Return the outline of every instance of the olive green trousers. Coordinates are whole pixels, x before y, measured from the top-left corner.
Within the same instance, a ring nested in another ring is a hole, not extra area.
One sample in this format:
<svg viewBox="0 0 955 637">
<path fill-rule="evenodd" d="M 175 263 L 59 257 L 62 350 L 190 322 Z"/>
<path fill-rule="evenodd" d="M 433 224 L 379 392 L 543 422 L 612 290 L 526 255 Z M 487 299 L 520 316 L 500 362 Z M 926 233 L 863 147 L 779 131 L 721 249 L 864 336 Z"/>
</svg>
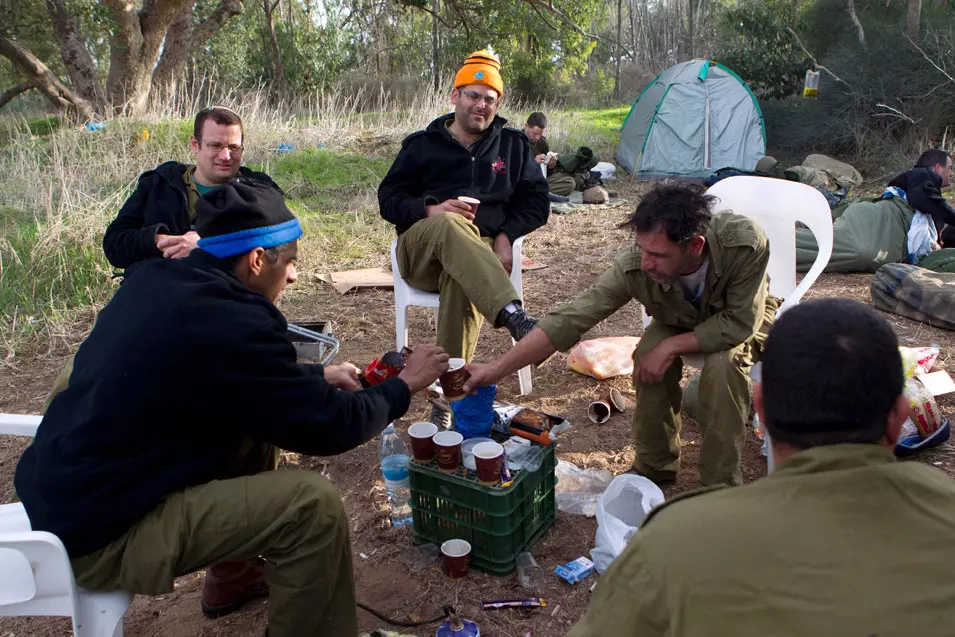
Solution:
<svg viewBox="0 0 955 637">
<path fill-rule="evenodd" d="M 698 417 L 702 438 L 699 457 L 700 480 L 703 486 L 722 484 L 737 485 L 742 483 L 740 463 L 751 402 L 751 387 L 748 371 L 754 363 L 754 343 L 748 342 L 733 349 L 705 355 L 699 388 Z M 634 467 L 638 472 L 656 481 L 674 480 L 680 468 L 681 449 L 682 359 L 678 356 L 659 383 L 643 384 L 634 379 L 636 402 L 632 423 L 632 433 L 636 451 Z M 666 339 L 686 331 L 653 321 L 645 331 L 634 353 L 634 365 L 646 354 Z"/>
<path fill-rule="evenodd" d="M 398 237 L 396 253 L 401 276 L 413 287 L 426 292 L 437 292 L 440 296 L 437 325 L 436 343 L 447 351 L 450 356 L 471 360 L 477 344 L 483 317 L 493 322 L 504 307 L 519 299 L 506 271 L 492 248 L 492 239 L 481 237 L 477 227 L 458 214 L 444 213 L 418 221 Z"/>
<path fill-rule="evenodd" d="M 356 606 L 347 520 L 338 491 L 328 480 L 314 472 L 302 470 L 261 471 L 276 464 L 277 453 L 274 447 L 248 442 L 233 473 L 240 476 L 214 481 L 173 493 L 131 527 L 127 533 L 98 551 L 71 561 L 78 586 L 102 590 L 118 589 L 149 595 L 172 592 L 174 578 L 220 562 L 262 556 L 265 560 L 264 576 L 269 586 L 269 637 L 355 637 L 357 633 Z"/>
</svg>

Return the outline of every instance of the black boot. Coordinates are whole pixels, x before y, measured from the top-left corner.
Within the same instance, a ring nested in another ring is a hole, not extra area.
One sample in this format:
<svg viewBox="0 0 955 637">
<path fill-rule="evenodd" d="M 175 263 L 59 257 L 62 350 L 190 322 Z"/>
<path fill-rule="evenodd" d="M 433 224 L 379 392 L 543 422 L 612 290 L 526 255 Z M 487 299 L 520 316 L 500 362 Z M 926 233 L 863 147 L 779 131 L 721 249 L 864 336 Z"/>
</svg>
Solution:
<svg viewBox="0 0 955 637">
<path fill-rule="evenodd" d="M 508 313 L 503 309 L 495 322 L 495 327 L 505 327 L 509 332 L 515 341 L 519 341 L 538 325 L 538 320 L 525 312 L 518 302 L 514 304 L 518 307 L 515 311 Z"/>
</svg>

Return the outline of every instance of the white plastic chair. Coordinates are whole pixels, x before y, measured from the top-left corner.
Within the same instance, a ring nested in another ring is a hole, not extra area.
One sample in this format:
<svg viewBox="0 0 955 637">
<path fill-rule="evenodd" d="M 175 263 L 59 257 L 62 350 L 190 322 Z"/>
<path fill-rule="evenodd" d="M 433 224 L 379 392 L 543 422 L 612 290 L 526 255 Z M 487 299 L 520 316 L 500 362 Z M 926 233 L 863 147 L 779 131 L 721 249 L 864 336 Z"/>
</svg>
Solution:
<svg viewBox="0 0 955 637">
<path fill-rule="evenodd" d="M 77 587 L 66 550 L 62 543 L 54 534 L 33 530 L 23 505 L 16 503 L 0 505 L 0 616 L 68 616 L 72 618 L 73 632 L 76 637 L 123 637 L 122 619 L 132 600 L 132 595 L 124 591 L 92 591 Z M 34 437 L 42 417 L 0 413 L 0 434 Z"/>
<path fill-rule="evenodd" d="M 396 336 L 397 349 L 399 350 L 408 344 L 407 308 L 411 306 L 435 308 L 435 329 L 438 321 L 439 294 L 426 292 L 412 287 L 401 277 L 396 254 L 397 239 L 391 244 L 391 261 L 394 284 Z M 519 298 L 523 304 L 522 277 L 522 245 L 525 237 L 520 237 L 513 242 L 512 249 L 512 269 L 510 278 Z M 521 395 L 531 394 L 532 389 L 532 380 L 531 367 L 527 366 L 518 371 L 519 386 Z"/>
<path fill-rule="evenodd" d="M 770 255 L 767 271 L 770 278 L 769 287 L 771 294 L 785 300 L 776 315 L 796 305 L 806 292 L 822 273 L 832 255 L 833 235 L 831 211 L 824 196 L 814 188 L 797 182 L 758 176 L 735 176 L 721 180 L 708 189 L 707 193 L 718 198 L 713 213 L 730 211 L 753 219 L 759 223 L 769 239 Z M 819 249 L 813 265 L 797 286 L 796 281 L 796 260 L 795 227 L 796 221 L 805 224 L 815 236 Z M 703 368 L 702 354 L 683 356 L 684 362 L 694 367 Z M 643 325 L 645 329 L 651 323 L 651 317 L 643 311 Z"/>
</svg>

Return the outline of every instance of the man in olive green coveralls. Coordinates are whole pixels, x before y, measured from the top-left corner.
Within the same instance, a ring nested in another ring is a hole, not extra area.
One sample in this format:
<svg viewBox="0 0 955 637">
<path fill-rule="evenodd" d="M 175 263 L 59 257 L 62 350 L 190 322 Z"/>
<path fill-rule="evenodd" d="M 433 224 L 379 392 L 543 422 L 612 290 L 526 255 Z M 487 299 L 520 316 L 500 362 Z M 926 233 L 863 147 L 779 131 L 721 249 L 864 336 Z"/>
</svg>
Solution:
<svg viewBox="0 0 955 637">
<path fill-rule="evenodd" d="M 698 186 L 665 182 L 646 195 L 624 226 L 634 230 L 636 247 L 622 251 L 594 286 L 579 298 L 542 318 L 538 328 L 494 363 L 470 366 L 472 387 L 490 383 L 528 363 L 544 359 L 556 349 L 564 351 L 575 345 L 588 330 L 633 299 L 643 304 L 653 319 L 635 351 L 633 381 L 637 396 L 632 427 L 635 449 L 634 470 L 658 482 L 674 481 L 680 467 L 681 355 L 702 352 L 705 363 L 701 376 L 699 418 L 703 439 L 700 451 L 700 478 L 703 485 L 741 484 L 740 455 L 751 403 L 748 370 L 757 358 L 778 306 L 778 300 L 769 295 L 766 271 L 770 251 L 765 234 L 752 220 L 729 213 L 711 216 L 712 199 Z"/>
<path fill-rule="evenodd" d="M 955 482 L 941 472 L 919 462 L 897 462 L 891 452 L 910 409 L 904 396 L 902 364 L 893 330 L 875 311 L 849 299 L 822 299 L 794 307 L 779 318 L 770 334 L 762 362 L 762 383 L 753 390 L 756 408 L 769 433 L 778 469 L 770 476 L 736 489 L 704 490 L 675 499 L 655 510 L 601 579 L 587 611 L 567 637 L 635 636 L 728 637 L 775 635 L 790 637 L 842 637 L 850 635 L 888 637 L 937 637 L 953 635 L 952 613 L 955 609 L 955 580 L 952 576 L 950 542 L 955 533 Z"/>
</svg>

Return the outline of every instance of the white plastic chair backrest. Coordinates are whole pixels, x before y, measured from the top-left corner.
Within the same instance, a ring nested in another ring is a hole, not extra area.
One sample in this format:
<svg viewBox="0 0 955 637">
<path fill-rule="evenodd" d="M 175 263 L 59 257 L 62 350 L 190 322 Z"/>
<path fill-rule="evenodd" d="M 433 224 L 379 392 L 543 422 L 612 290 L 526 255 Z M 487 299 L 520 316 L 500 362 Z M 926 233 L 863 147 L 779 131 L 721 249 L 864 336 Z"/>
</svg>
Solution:
<svg viewBox="0 0 955 637">
<path fill-rule="evenodd" d="M 62 542 L 52 533 L 38 531 L 21 532 L 0 532 L 0 584 L 0 616 L 23 616 L 42 615 L 73 616 L 77 591 L 69 559 Z M 23 571 L 24 560 L 30 572 Z M 16 573 L 15 578 L 8 577 L 8 573 Z"/>
<path fill-rule="evenodd" d="M 831 256 L 833 240 L 831 211 L 824 196 L 814 188 L 797 182 L 758 176 L 735 176 L 721 180 L 708 189 L 707 193 L 718 197 L 713 212 L 730 211 L 756 220 L 768 235 L 770 246 L 770 259 L 767 270 L 770 277 L 770 292 L 776 297 L 785 299 L 779 313 L 796 304 L 824 270 Z M 812 268 L 796 286 L 795 222 L 804 223 L 815 236 L 819 250 Z"/>
<path fill-rule="evenodd" d="M 35 437 L 38 428 L 42 420 L 42 416 L 35 415 L 9 414 L 4 413 L 0 415 L 0 434 Z"/>
</svg>

